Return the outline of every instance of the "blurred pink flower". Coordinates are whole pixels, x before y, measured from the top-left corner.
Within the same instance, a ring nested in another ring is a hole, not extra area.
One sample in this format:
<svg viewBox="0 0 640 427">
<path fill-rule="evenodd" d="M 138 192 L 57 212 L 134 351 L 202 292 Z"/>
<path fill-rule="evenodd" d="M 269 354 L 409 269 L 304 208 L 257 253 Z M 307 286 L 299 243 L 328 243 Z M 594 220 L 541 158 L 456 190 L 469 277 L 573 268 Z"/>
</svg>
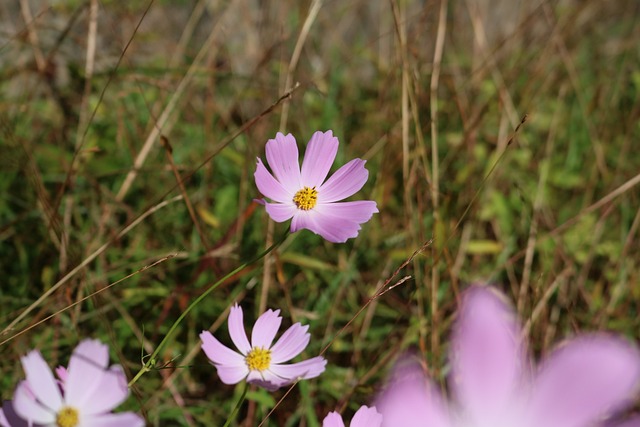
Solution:
<svg viewBox="0 0 640 427">
<path fill-rule="evenodd" d="M 319 356 L 301 362 L 290 364 L 283 364 L 300 354 L 307 346 L 310 340 L 307 326 L 296 323 L 286 330 L 274 345 L 271 345 L 280 327 L 282 319 L 279 315 L 280 310 L 268 310 L 257 319 L 253 328 L 250 343 L 244 328 L 242 308 L 236 304 L 231 309 L 228 322 L 230 336 L 239 353 L 223 345 L 209 331 L 203 331 L 200 335 L 203 350 L 211 362 L 216 368 L 221 381 L 226 384 L 235 384 L 246 378 L 247 382 L 258 385 L 268 390 L 272 391 L 301 379 L 315 378 L 325 370 L 326 360 Z"/>
<path fill-rule="evenodd" d="M 515 313 L 503 296 L 485 287 L 472 287 L 465 295 L 453 333 L 450 354 L 451 374 L 449 380 L 452 399 L 447 403 L 425 374 L 419 363 L 409 357 L 399 362 L 394 369 L 388 386 L 377 399 L 376 405 L 384 418 L 383 427 L 427 427 L 587 427 L 598 426 L 612 414 L 630 404 L 640 385 L 640 354 L 637 348 L 622 338 L 604 334 L 584 334 L 564 342 L 548 355 L 536 371 L 531 364 Z M 638 425 L 636 421 L 628 423 L 629 427 Z"/>
<path fill-rule="evenodd" d="M 296 141 L 291 134 L 285 135 L 279 133 L 266 144 L 266 157 L 273 174 L 268 171 L 259 157 L 257 161 L 257 168 L 254 174 L 257 187 L 262 194 L 272 200 L 273 204 L 262 200 L 270 217 L 277 222 L 282 222 L 292 219 L 291 226 L 292 233 L 305 228 L 334 243 L 340 243 L 357 236 L 361 224 L 369 220 L 378 210 L 374 201 L 360 201 L 338 202 L 351 196 L 361 189 L 368 179 L 368 171 L 364 168 L 365 161 L 360 159 L 352 160 L 340 168 L 325 182 L 328 173 L 336 157 L 339 142 L 330 129 L 326 132 L 315 132 L 307 146 L 303 162 L 300 169 Z"/>
<path fill-rule="evenodd" d="M 382 415 L 378 413 L 375 407 L 369 407 L 362 405 L 351 420 L 350 427 L 380 427 L 382 422 Z M 340 414 L 336 412 L 331 412 L 324 418 L 322 427 L 345 427 L 344 423 Z"/>
<path fill-rule="evenodd" d="M 120 365 L 107 366 L 109 362 L 108 347 L 97 340 L 84 340 L 75 349 L 71 357 L 68 369 L 57 369 L 66 377 L 57 382 L 39 351 L 33 350 L 21 359 L 26 378 L 16 388 L 13 401 L 5 401 L 0 416 L 0 424 L 4 427 L 40 426 L 55 427 L 142 427 L 145 423 L 143 419 L 132 412 L 112 413 L 111 411 L 125 400 L 129 392 L 125 376 Z"/>
</svg>

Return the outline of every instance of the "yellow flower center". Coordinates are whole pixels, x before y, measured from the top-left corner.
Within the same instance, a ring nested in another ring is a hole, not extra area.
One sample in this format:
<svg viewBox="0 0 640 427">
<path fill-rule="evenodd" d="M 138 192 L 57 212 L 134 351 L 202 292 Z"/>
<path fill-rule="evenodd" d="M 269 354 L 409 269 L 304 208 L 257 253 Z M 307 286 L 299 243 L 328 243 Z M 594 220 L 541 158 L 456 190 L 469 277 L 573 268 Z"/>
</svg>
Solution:
<svg viewBox="0 0 640 427">
<path fill-rule="evenodd" d="M 245 361 L 250 370 L 257 370 L 262 371 L 268 369 L 270 365 L 271 359 L 271 351 L 267 349 L 261 348 L 253 348 L 245 358 Z"/>
<path fill-rule="evenodd" d="M 298 209 L 305 210 L 309 210 L 316 206 L 318 193 L 315 188 L 304 187 L 295 194 L 293 198 L 293 201 L 296 205 Z"/>
<path fill-rule="evenodd" d="M 59 411 L 56 418 L 56 425 L 59 427 L 76 427 L 79 423 L 79 418 L 78 411 L 71 407 L 65 407 Z"/>
</svg>

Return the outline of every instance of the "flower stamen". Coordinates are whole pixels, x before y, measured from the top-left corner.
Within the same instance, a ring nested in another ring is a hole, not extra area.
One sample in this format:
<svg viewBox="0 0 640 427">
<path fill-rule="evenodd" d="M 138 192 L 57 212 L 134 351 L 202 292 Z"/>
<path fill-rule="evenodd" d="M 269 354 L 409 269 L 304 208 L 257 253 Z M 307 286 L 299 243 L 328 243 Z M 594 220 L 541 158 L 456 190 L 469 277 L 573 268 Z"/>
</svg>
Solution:
<svg viewBox="0 0 640 427">
<path fill-rule="evenodd" d="M 76 427 L 79 423 L 79 418 L 78 411 L 71 407 L 63 407 L 58 413 L 56 419 L 56 425 L 59 427 Z"/>
<path fill-rule="evenodd" d="M 297 208 L 306 211 L 311 209 L 315 207 L 317 201 L 318 191 L 314 188 L 304 187 L 295 194 L 292 201 L 296 204 Z"/>
<path fill-rule="evenodd" d="M 249 352 L 245 358 L 245 362 L 250 370 L 256 370 L 263 371 L 269 368 L 271 361 L 271 350 L 259 347 L 258 348 L 254 348 Z"/>
</svg>

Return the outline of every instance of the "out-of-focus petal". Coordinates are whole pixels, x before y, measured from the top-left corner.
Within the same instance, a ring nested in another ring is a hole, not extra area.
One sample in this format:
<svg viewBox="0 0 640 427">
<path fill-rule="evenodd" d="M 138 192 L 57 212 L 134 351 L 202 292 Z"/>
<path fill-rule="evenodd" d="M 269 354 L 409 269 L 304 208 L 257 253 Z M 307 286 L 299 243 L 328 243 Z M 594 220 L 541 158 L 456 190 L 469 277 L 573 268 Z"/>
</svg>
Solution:
<svg viewBox="0 0 640 427">
<path fill-rule="evenodd" d="M 221 343 L 208 331 L 204 331 L 199 335 L 202 342 L 202 349 L 210 360 L 212 362 L 216 365 L 227 366 L 241 366 L 245 365 L 244 356 L 227 347 Z"/>
<path fill-rule="evenodd" d="M 301 182 L 303 186 L 311 187 L 319 187 L 324 181 L 335 159 L 337 152 L 339 143 L 337 138 L 333 136 L 332 130 L 325 132 L 318 131 L 314 133 L 307 146 L 301 170 Z"/>
<path fill-rule="evenodd" d="M 454 427 L 448 415 L 446 406 L 440 394 L 427 378 L 420 365 L 412 358 L 407 356 L 397 362 L 392 372 L 387 386 L 377 398 L 375 404 L 376 408 L 383 416 L 382 427 Z"/>
<path fill-rule="evenodd" d="M 125 412 L 123 413 L 112 413 L 90 416 L 83 420 L 83 425 L 78 427 L 145 427 L 145 422 L 143 418 L 136 414 L 131 412 Z"/>
<path fill-rule="evenodd" d="M 39 351 L 34 350 L 21 358 L 22 363 L 26 378 L 26 380 L 29 384 L 29 388 L 40 402 L 55 411 L 59 410 L 63 403 L 61 394 L 57 383 L 51 371 Z M 16 408 L 21 416 L 25 414 L 19 409 L 17 399 L 15 400 Z"/>
<path fill-rule="evenodd" d="M 290 134 L 284 135 L 278 131 L 275 139 L 271 139 L 267 142 L 265 150 L 268 164 L 277 180 L 281 183 L 285 190 L 296 193 L 301 187 L 300 168 L 298 161 L 298 148 L 294 137 Z"/>
<path fill-rule="evenodd" d="M 339 168 L 324 184 L 317 188 L 318 194 L 318 203 L 328 203 L 342 200 L 353 195 L 363 187 L 368 178 L 368 172 L 364 166 L 366 161 L 359 159 L 354 159 Z"/>
<path fill-rule="evenodd" d="M 272 363 L 269 369 L 276 376 L 290 383 L 300 379 L 307 379 L 314 378 L 320 375 L 325 369 L 327 361 L 322 356 L 318 356 L 301 362 L 286 365 L 276 364 Z"/>
<path fill-rule="evenodd" d="M 375 406 L 373 407 L 362 406 L 355 414 L 350 423 L 350 427 L 380 427 L 382 423 L 383 419 L 382 415 L 378 412 Z"/>
<path fill-rule="evenodd" d="M 241 353 L 245 355 L 251 350 L 251 346 L 244 328 L 243 319 L 243 312 L 241 307 L 236 303 L 230 310 L 228 321 L 229 334 L 233 342 Z"/>
<path fill-rule="evenodd" d="M 271 363 L 280 363 L 285 362 L 299 355 L 307 346 L 310 340 L 310 335 L 307 331 L 308 329 L 308 325 L 303 326 L 299 323 L 297 323 L 288 328 L 287 330 L 278 340 L 271 349 Z"/>
<path fill-rule="evenodd" d="M 266 211 L 272 220 L 276 222 L 283 222 L 289 220 L 296 214 L 297 208 L 290 200 L 290 204 L 278 203 L 270 203 L 266 202 L 264 203 Z"/>
<path fill-rule="evenodd" d="M 513 408 L 514 396 L 518 396 L 522 386 L 525 358 L 525 351 L 520 338 L 520 329 L 515 313 L 508 303 L 497 293 L 486 287 L 474 287 L 466 291 L 454 330 L 450 354 L 452 369 L 450 382 L 457 401 L 465 411 L 468 418 L 473 420 L 479 425 L 491 425 L 504 418 Z"/>
<path fill-rule="evenodd" d="M 292 201 L 294 193 L 286 190 L 279 181 L 277 181 L 269 171 L 265 167 L 260 158 L 258 158 L 257 163 L 256 170 L 254 174 L 256 185 L 261 194 L 271 199 L 271 200 L 283 203 Z"/>
<path fill-rule="evenodd" d="M 17 387 L 14 393 L 13 406 L 16 414 L 21 418 L 40 424 L 47 424 L 55 422 L 55 414 L 59 407 L 54 410 L 54 409 L 46 407 L 37 402 L 26 381 L 22 381 Z"/>
<path fill-rule="evenodd" d="M 574 339 L 563 344 L 545 360 L 533 385 L 529 417 L 533 421 L 532 425 L 550 427 L 580 427 L 592 424 L 628 404 L 640 385 L 640 354 L 637 348 L 624 340 L 612 336 L 592 335 Z"/>
<path fill-rule="evenodd" d="M 324 418 L 323 422 L 322 427 L 345 427 L 343 420 L 339 413 L 335 412 L 331 412 Z"/>
<path fill-rule="evenodd" d="M 97 340 L 86 339 L 77 345 L 70 359 L 68 370 L 68 375 L 65 385 L 65 400 L 68 405 L 78 408 L 84 408 L 86 404 L 90 404 L 90 400 L 94 398 L 96 394 L 101 394 L 95 392 L 101 384 L 102 380 L 107 368 L 109 356 L 108 351 L 108 346 Z"/>
<path fill-rule="evenodd" d="M 608 422 L 606 423 L 606 427 L 640 427 L 640 417 L 635 417 L 624 421 L 612 422 Z"/>
<path fill-rule="evenodd" d="M 83 413 L 90 414 L 98 414 L 110 412 L 126 400 L 129 394 L 129 390 L 126 378 L 121 366 L 114 365 L 104 373 L 100 382 L 98 388 L 82 407 Z"/>
<path fill-rule="evenodd" d="M 280 310 L 272 310 L 270 309 L 263 313 L 256 321 L 252 330 L 251 340 L 252 348 L 259 348 L 270 349 L 272 342 L 280 327 L 283 318 L 279 316 Z"/>
</svg>

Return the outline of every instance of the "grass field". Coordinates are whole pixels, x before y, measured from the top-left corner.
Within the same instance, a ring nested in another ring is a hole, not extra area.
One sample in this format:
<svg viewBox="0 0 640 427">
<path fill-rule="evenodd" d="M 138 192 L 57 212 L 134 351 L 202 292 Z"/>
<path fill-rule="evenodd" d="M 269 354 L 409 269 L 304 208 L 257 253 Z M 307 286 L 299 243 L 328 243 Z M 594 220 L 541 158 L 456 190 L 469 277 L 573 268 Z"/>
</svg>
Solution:
<svg viewBox="0 0 640 427">
<path fill-rule="evenodd" d="M 460 294 L 472 283 L 490 283 L 510 297 L 529 333 L 532 353 L 541 357 L 562 339 L 584 331 L 611 330 L 635 340 L 640 339 L 640 190 L 640 119 L 640 4 L 635 1 L 492 2 L 480 0 L 290 1 L 43 1 L 13 0 L 0 4 L 0 116 L 0 398 L 9 400 L 23 375 L 19 358 L 36 347 L 52 367 L 64 363 L 82 338 L 97 338 L 109 344 L 112 362 L 122 364 L 130 380 L 147 364 L 151 369 L 135 381 L 123 409 L 137 411 L 153 426 L 219 426 L 228 419 L 243 387 L 223 385 L 200 349 L 199 332 L 208 328 L 219 340 L 230 344 L 226 320 L 233 301 L 242 305 L 248 325 L 267 308 L 280 309 L 286 326 L 296 322 L 309 325 L 312 340 L 302 356 L 313 357 L 326 348 L 327 370 L 319 377 L 273 393 L 252 386 L 233 426 L 319 426 L 329 410 L 350 414 L 372 401 L 394 360 L 409 348 L 423 355 L 432 375 L 446 388 L 448 341 Z M 315 131 L 331 129 L 341 144 L 332 171 L 353 158 L 365 159 L 370 178 L 353 200 L 375 200 L 379 210 L 354 239 L 336 245 L 307 230 L 288 235 L 276 249 L 232 275 L 186 314 L 149 365 L 149 358 L 187 307 L 214 283 L 282 238 L 290 223 L 274 223 L 255 199 L 261 197 L 253 178 L 257 156 L 265 160 L 265 143 L 279 131 L 295 135 L 301 150 Z"/>
</svg>

